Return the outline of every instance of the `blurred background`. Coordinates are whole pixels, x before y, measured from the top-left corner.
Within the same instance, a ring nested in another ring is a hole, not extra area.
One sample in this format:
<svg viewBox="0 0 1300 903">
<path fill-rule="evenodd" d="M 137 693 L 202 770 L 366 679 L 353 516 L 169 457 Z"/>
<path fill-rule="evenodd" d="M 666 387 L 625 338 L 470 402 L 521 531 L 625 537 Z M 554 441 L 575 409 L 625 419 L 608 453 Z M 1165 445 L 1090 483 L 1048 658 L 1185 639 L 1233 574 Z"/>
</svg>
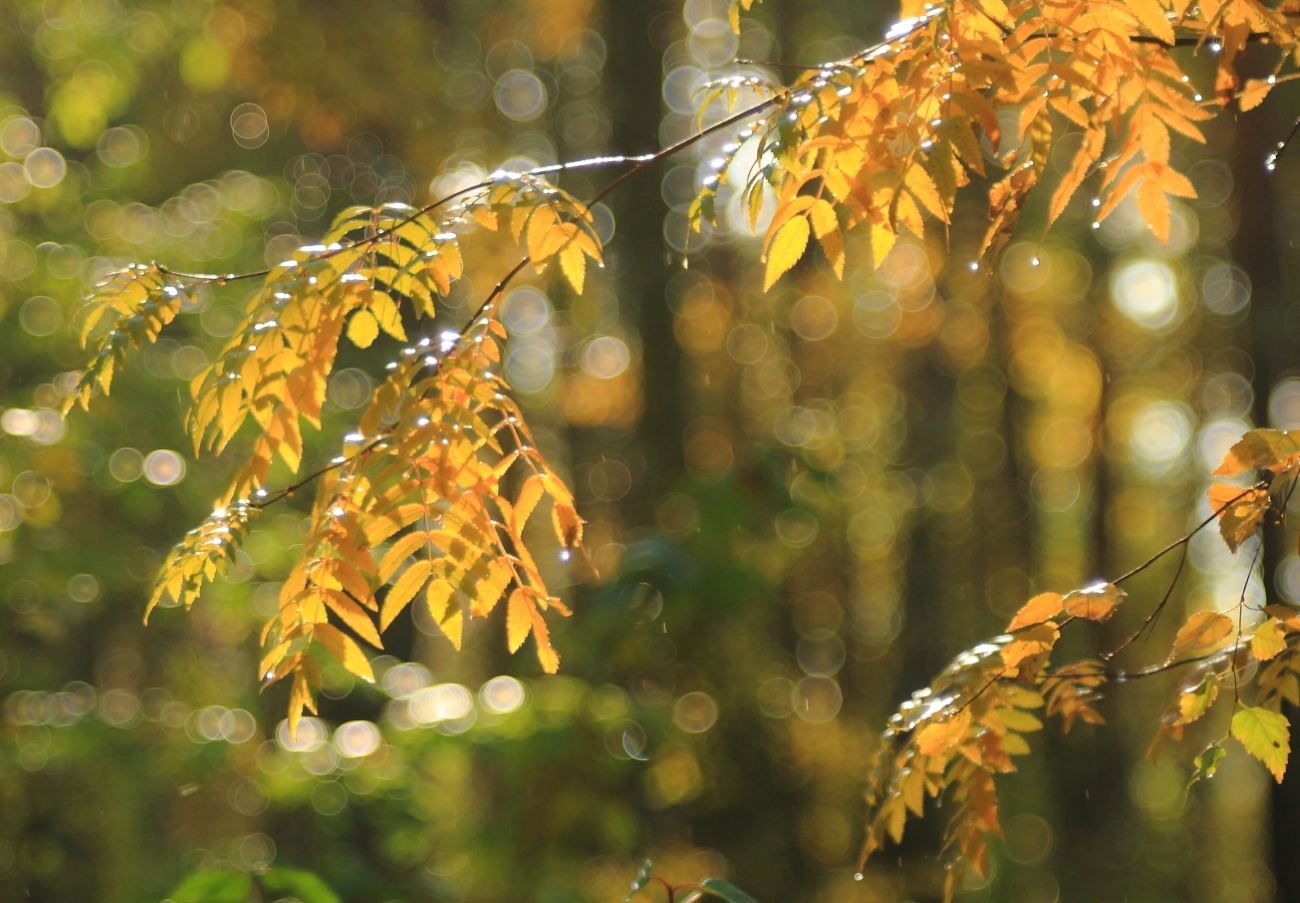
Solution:
<svg viewBox="0 0 1300 903">
<path fill-rule="evenodd" d="M 700 84 L 741 70 L 779 81 L 790 72 L 764 64 L 818 64 L 873 44 L 898 14 L 892 4 L 851 0 L 766 0 L 731 33 L 725 0 L 375 0 L 365 5 L 261 0 L 4 0 L 0 27 L 0 901 L 157 901 L 198 866 L 311 868 L 351 901 L 618 901 L 644 856 L 674 881 L 726 877 L 765 903 L 884 903 L 938 899 L 941 809 L 854 881 L 864 779 L 886 717 L 962 649 L 996 632 L 1034 591 L 1072 589 L 1131 568 L 1207 514 L 1207 473 L 1250 426 L 1300 427 L 1300 301 L 1290 284 L 1300 239 L 1300 159 L 1263 163 L 1300 109 L 1295 92 L 1278 88 L 1261 109 L 1210 123 L 1208 145 L 1175 148 L 1200 197 L 1176 206 L 1171 244 L 1156 244 L 1127 205 L 1095 229 L 1085 193 L 1043 239 L 1044 187 L 994 274 L 970 271 L 986 219 L 978 184 L 958 211 L 951 240 L 904 241 L 876 271 L 852 248 L 843 282 L 815 254 L 765 295 L 756 241 L 724 186 L 718 227 L 689 237 L 685 212 L 726 133 L 628 184 L 595 210 L 609 263 L 577 298 L 557 279 L 530 275 L 507 295 L 508 376 L 544 450 L 576 488 L 600 581 L 561 580 L 575 616 L 554 626 L 562 674 L 545 678 L 530 655 L 506 655 L 500 613 L 470 629 L 461 654 L 419 617 L 398 622 L 369 687 L 327 668 L 320 717 L 287 737 L 284 687 L 257 691 L 257 633 L 299 548 L 310 492 L 264 514 L 231 572 L 192 609 L 139 618 L 164 552 L 209 511 L 233 464 L 195 455 L 180 428 L 191 377 L 234 330 L 246 289 L 205 292 L 115 380 L 113 394 L 63 421 L 56 412 L 84 362 L 69 326 L 75 301 L 108 270 L 134 260 L 205 272 L 241 272 L 281 261 L 352 203 L 424 203 L 493 172 L 600 154 L 649 152 L 693 133 Z M 1215 718 L 1154 764 L 1142 756 L 1173 685 L 1164 677 L 1108 687 L 1104 727 L 1045 732 L 1002 787 L 1005 828 L 991 879 L 962 891 L 973 902 L 1300 900 L 1300 778 L 1276 788 L 1255 761 L 1232 755 L 1214 780 L 1185 793 L 1190 758 L 1221 725 Z M 1250 544 L 1235 558 L 1212 533 L 1193 542 L 1174 610 L 1234 606 L 1255 556 Z M 395 346 L 343 352 L 311 456 L 331 458 Z M 1132 581 L 1130 604 L 1107 626 L 1085 625 L 1060 647 L 1062 659 L 1092 654 L 1130 634 L 1173 577 L 1173 560 Z M 467 239 L 467 272 L 435 322 L 407 322 L 411 336 L 458 326 L 512 261 Z M 1300 604 L 1300 558 L 1279 538 L 1258 562 L 1251 597 Z M 1167 618 L 1124 664 L 1159 661 L 1178 619 Z M 1047 181 L 1065 172 L 1079 140 L 1058 132 Z M 607 178 L 592 170 L 561 183 L 584 198 Z M 1251 45 L 1245 66 L 1267 71 L 1269 48 Z"/>
</svg>

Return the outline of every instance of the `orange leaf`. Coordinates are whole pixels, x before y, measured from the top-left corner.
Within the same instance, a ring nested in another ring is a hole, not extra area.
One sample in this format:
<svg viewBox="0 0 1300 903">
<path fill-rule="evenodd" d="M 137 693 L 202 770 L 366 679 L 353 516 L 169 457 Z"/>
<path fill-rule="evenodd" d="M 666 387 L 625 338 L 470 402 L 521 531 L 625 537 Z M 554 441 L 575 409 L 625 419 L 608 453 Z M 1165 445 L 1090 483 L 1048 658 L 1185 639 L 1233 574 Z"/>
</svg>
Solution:
<svg viewBox="0 0 1300 903">
<path fill-rule="evenodd" d="M 535 610 L 524 589 L 517 589 L 509 596 L 507 616 L 507 646 L 510 652 L 516 652 L 532 630 L 532 617 Z"/>
<path fill-rule="evenodd" d="M 924 755 L 931 756 L 941 754 L 959 743 L 963 740 L 970 725 L 971 715 L 969 709 L 962 712 L 946 721 L 929 724 L 918 733 L 917 740 L 918 749 Z"/>
<path fill-rule="evenodd" d="M 1060 594 L 1052 592 L 1045 592 L 1036 596 L 1020 609 L 1007 628 L 1007 632 L 1013 632 L 1029 626 L 1042 623 L 1052 618 L 1061 612 L 1063 607 L 1063 599 Z"/>
<path fill-rule="evenodd" d="M 1234 621 L 1222 612 L 1207 609 L 1193 614 L 1179 630 L 1168 660 L 1173 661 L 1179 654 L 1187 652 L 1193 653 L 1213 648 L 1234 630 Z"/>
<path fill-rule="evenodd" d="M 1150 178 L 1145 178 L 1137 188 L 1137 205 L 1143 219 L 1151 228 L 1156 238 L 1163 244 L 1168 244 L 1170 231 L 1171 215 L 1169 200 L 1163 188 Z"/>
<path fill-rule="evenodd" d="M 1084 589 L 1071 592 L 1064 597 L 1064 609 L 1070 615 L 1100 622 L 1107 621 L 1114 612 L 1116 606 L 1126 598 L 1125 591 L 1111 583 L 1101 583 Z"/>
<path fill-rule="evenodd" d="M 768 250 L 764 283 L 764 291 L 768 290 L 781 276 L 796 264 L 805 251 L 811 231 L 809 221 L 805 216 L 800 215 L 792 218 L 776 233 Z"/>
</svg>

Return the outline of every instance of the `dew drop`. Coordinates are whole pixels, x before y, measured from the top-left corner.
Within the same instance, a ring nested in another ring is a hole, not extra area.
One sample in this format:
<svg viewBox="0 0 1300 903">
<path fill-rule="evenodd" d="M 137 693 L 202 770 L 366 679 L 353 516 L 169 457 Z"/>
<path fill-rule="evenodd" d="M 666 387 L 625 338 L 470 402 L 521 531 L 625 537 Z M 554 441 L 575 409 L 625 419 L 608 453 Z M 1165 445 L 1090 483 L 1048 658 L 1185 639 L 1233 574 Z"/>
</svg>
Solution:
<svg viewBox="0 0 1300 903">
<path fill-rule="evenodd" d="M 856 872 L 854 875 L 854 880 L 859 882 L 864 880 L 864 874 L 861 872 Z"/>
</svg>

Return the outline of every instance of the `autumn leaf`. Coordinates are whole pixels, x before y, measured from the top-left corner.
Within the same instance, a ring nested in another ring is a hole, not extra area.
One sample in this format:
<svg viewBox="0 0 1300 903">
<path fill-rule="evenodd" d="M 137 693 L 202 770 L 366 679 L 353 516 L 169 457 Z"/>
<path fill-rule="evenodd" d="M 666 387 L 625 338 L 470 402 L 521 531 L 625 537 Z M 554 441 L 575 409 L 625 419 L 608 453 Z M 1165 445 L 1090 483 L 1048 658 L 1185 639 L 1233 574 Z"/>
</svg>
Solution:
<svg viewBox="0 0 1300 903">
<path fill-rule="evenodd" d="M 917 734 L 917 747 L 923 755 L 939 755 L 961 742 L 969 728 L 971 715 L 968 709 L 944 721 L 929 724 Z"/>
<path fill-rule="evenodd" d="M 534 607 L 522 589 L 516 589 L 510 596 L 507 608 L 507 647 L 512 653 L 517 651 L 531 632 Z"/>
<path fill-rule="evenodd" d="M 810 236 L 810 225 L 806 216 L 798 215 L 788 220 L 775 235 L 768 249 L 764 282 L 764 291 L 768 290 L 783 274 L 793 267 L 804 253 Z"/>
<path fill-rule="evenodd" d="M 368 659 L 358 645 L 349 637 L 328 624 L 322 623 L 315 625 L 314 636 L 336 660 L 349 672 L 370 683 L 374 683 L 375 678 Z"/>
<path fill-rule="evenodd" d="M 1013 672 L 1028 659 L 1050 652 L 1060 635 L 1054 623 L 1047 621 L 1016 634 L 1015 638 L 1003 648 L 1001 655 L 1006 669 Z"/>
<path fill-rule="evenodd" d="M 1171 663 L 1179 654 L 1200 652 L 1215 647 L 1235 629 L 1234 622 L 1226 614 L 1208 609 L 1193 614 L 1179 630 L 1168 659 Z"/>
<path fill-rule="evenodd" d="M 1284 715 L 1259 707 L 1241 707 L 1233 717 L 1231 724 L 1231 733 L 1251 755 L 1262 761 L 1280 784 L 1283 780 L 1289 755 L 1289 723 Z"/>
<path fill-rule="evenodd" d="M 1155 0 L 1124 0 L 1124 4 L 1130 9 L 1144 28 L 1152 35 L 1171 47 L 1174 43 L 1174 33 L 1172 25 L 1166 14 L 1165 8 Z"/>
<path fill-rule="evenodd" d="M 1101 583 L 1068 593 L 1063 600 L 1064 609 L 1069 615 L 1099 622 L 1104 622 L 1110 618 L 1117 606 L 1127 598 L 1126 592 L 1112 583 Z"/>
<path fill-rule="evenodd" d="M 1209 709 L 1217 698 L 1219 691 L 1218 679 L 1216 674 L 1210 671 L 1198 685 L 1180 694 L 1179 699 L 1179 713 L 1178 724 L 1189 724 L 1201 718 Z"/>
<path fill-rule="evenodd" d="M 1269 81 L 1257 79 L 1248 79 L 1244 88 L 1237 96 L 1240 109 L 1244 112 L 1253 109 L 1262 103 L 1273 86 Z"/>
<path fill-rule="evenodd" d="M 371 293 L 369 305 L 369 310 L 379 326 L 382 330 L 400 341 L 406 341 L 407 337 L 401 321 L 401 317 L 397 306 L 391 296 L 384 292 L 376 291 Z M 356 341 L 352 334 L 354 320 L 349 325 L 349 337 Z"/>
<path fill-rule="evenodd" d="M 1010 633 L 1032 625 L 1039 624 L 1054 617 L 1062 611 L 1063 598 L 1060 594 L 1052 592 L 1046 592 L 1037 595 L 1018 611 L 1006 629 Z"/>
<path fill-rule="evenodd" d="M 1277 470 L 1292 467 L 1300 457 L 1300 447 L 1292 433 L 1271 429 L 1258 429 L 1249 431 L 1231 447 L 1219 467 L 1212 472 L 1213 476 L 1232 476 L 1259 469 Z"/>
<path fill-rule="evenodd" d="M 1221 535 L 1231 551 L 1236 552 L 1240 545 L 1256 533 L 1270 506 L 1269 493 L 1263 489 L 1244 489 L 1230 484 L 1216 483 L 1207 491 L 1211 508 L 1217 512 Z"/>
<path fill-rule="evenodd" d="M 1143 180 L 1137 189 L 1137 205 L 1142 218 L 1152 230 L 1156 238 L 1163 244 L 1168 244 L 1171 220 L 1171 210 L 1168 197 L 1159 183 L 1149 178 Z"/>
<path fill-rule="evenodd" d="M 353 315 L 348 324 L 347 335 L 354 345 L 361 348 L 367 348 L 373 343 L 379 332 L 379 324 L 375 317 L 367 310 L 359 310 Z"/>
<path fill-rule="evenodd" d="M 1260 661 L 1269 661 L 1287 648 L 1287 643 L 1285 634 L 1279 621 L 1275 618 L 1269 618 L 1260 625 L 1251 641 L 1252 654 Z"/>
<path fill-rule="evenodd" d="M 563 274 L 575 292 L 580 295 L 583 293 L 585 281 L 586 258 L 580 245 L 576 241 L 572 241 L 560 250 L 560 263 Z"/>
</svg>

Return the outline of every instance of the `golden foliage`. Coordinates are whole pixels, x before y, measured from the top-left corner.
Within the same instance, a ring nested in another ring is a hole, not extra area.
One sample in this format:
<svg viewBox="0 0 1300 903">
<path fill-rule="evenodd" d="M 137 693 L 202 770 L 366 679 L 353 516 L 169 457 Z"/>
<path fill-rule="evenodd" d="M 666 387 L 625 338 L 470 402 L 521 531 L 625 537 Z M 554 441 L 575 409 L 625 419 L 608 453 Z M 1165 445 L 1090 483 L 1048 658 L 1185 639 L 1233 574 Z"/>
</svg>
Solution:
<svg viewBox="0 0 1300 903">
<path fill-rule="evenodd" d="M 243 321 L 221 354 L 191 381 L 192 406 L 187 424 L 196 448 L 223 451 L 251 421 L 251 450 L 210 517 L 171 550 L 147 610 L 167 596 L 191 606 L 204 584 L 223 573 L 257 511 L 316 480 L 320 483 L 302 555 L 282 588 L 279 611 L 263 629 L 262 680 L 292 678 L 289 721 L 294 728 L 321 681 L 314 651 L 320 648 L 361 679 L 374 680 L 362 643 L 382 649 L 381 633 L 416 599 L 458 648 L 465 619 L 486 617 L 511 587 L 508 643 L 513 652 L 532 634 L 543 670 L 553 673 L 559 665 L 542 612 L 569 612 L 548 590 L 522 535 L 544 497 L 564 556 L 582 549 L 582 521 L 562 480 L 539 452 L 499 372 L 504 328 L 496 318 L 503 280 L 462 333 L 444 333 L 436 347 L 428 336 L 405 348 L 335 461 L 284 490 L 269 491 L 266 484 L 276 458 L 295 473 L 303 464 L 302 424 L 319 429 L 327 384 L 342 335 L 364 349 L 383 333 L 405 342 L 402 310 L 413 318 L 434 316 L 435 302 L 462 275 L 461 233 L 472 226 L 508 230 L 540 273 L 552 260 L 577 292 L 584 287 L 587 259 L 601 263 L 601 248 L 588 207 L 534 173 L 495 173 L 491 180 L 417 211 L 403 205 L 348 209 L 339 215 L 321 245 L 309 246 L 264 273 L 222 277 L 176 273 L 159 266 L 132 266 L 111 276 L 78 309 L 81 337 L 97 351 L 68 406 L 111 388 L 113 373 L 130 349 L 154 341 L 196 286 L 257 277 L 263 282 L 245 307 Z M 513 503 L 505 490 L 516 483 Z"/>
<path fill-rule="evenodd" d="M 1128 594 L 1109 581 L 1063 595 L 1048 591 L 1031 598 L 1013 617 L 1006 633 L 959 656 L 929 687 L 914 694 L 889 721 L 868 788 L 869 813 L 863 860 L 889 840 L 900 842 L 908 815 L 922 816 L 924 799 L 947 794 L 955 806 L 944 837 L 950 860 L 945 896 L 950 899 L 968 869 L 988 875 L 987 835 L 999 836 L 995 775 L 1015 769 L 1010 757 L 1029 751 L 1022 734 L 1042 726 L 1031 710 L 1042 707 L 1046 717 L 1059 717 L 1066 732 L 1078 721 L 1099 725 L 1104 720 L 1095 707 L 1099 688 L 1111 677 L 1152 676 L 1190 665 L 1153 737 L 1148 754 L 1157 758 L 1169 740 L 1182 740 L 1186 728 L 1201 721 L 1225 693 L 1235 701 L 1229 731 L 1281 781 L 1289 755 L 1289 726 L 1281 711 L 1283 702 L 1300 705 L 1300 613 L 1284 605 L 1269 605 L 1252 637 L 1240 635 L 1245 611 L 1199 610 L 1181 625 L 1166 661 L 1136 672 L 1112 672 L 1100 660 L 1086 659 L 1053 668 L 1049 663 L 1064 626 L 1079 620 L 1106 621 Z M 1283 510 L 1300 477 L 1300 449 L 1291 435 L 1272 430 L 1253 430 L 1232 448 L 1215 474 L 1233 476 L 1262 468 L 1273 478 L 1250 487 L 1216 485 L 1210 492 L 1216 511 L 1196 529 L 1233 517 L 1246 521 L 1235 509 L 1250 506 L 1250 532 L 1224 528 L 1223 537 L 1233 550 L 1264 523 L 1266 512 Z M 1195 757 L 1192 782 L 1212 776 L 1225 754 L 1226 735 Z M 1257 667 L 1255 706 L 1242 703 L 1239 693 Z M 1164 551 L 1189 543 L 1196 530 Z M 1148 618 L 1146 626 L 1164 606 L 1162 602 Z"/>
<path fill-rule="evenodd" d="M 989 192 L 989 225 L 980 254 L 994 257 L 1009 239 L 1029 195 L 1044 174 L 1049 149 L 1069 130 L 1083 133 L 1079 148 L 1049 201 L 1048 226 L 1061 216 L 1085 182 L 1095 181 L 1096 220 L 1104 220 L 1130 195 L 1157 239 L 1168 241 L 1172 198 L 1195 198 L 1192 182 L 1171 163 L 1171 137 L 1205 143 L 1199 124 L 1236 99 L 1244 111 L 1260 104 L 1274 85 L 1297 76 L 1278 74 L 1292 56 L 1300 63 L 1300 44 L 1287 16 L 1254 0 L 1195 5 L 1176 0 L 1068 0 L 1047 4 L 1024 0 L 956 0 L 948 5 L 904 0 L 901 20 L 880 44 L 846 59 L 812 68 L 783 91 L 747 77 L 716 85 L 704 101 L 745 86 L 770 96 L 723 154 L 690 212 L 695 224 L 713 219 L 715 198 L 741 142 L 756 141 L 759 156 L 742 190 L 754 226 L 766 187 L 778 198 L 765 246 L 768 286 L 794 265 L 815 233 L 836 273 L 842 274 L 844 233 L 857 227 L 868 233 L 877 265 L 903 230 L 921 237 L 928 217 L 947 229 L 959 190 L 976 176 L 995 180 Z M 1245 43 L 1263 38 L 1282 52 L 1272 77 L 1240 83 L 1234 67 Z M 1195 49 L 1212 40 L 1219 48 L 1215 91 L 1197 87 L 1185 67 Z M 731 20 L 734 28 L 754 0 L 731 0 Z M 986 172 L 986 156 L 1006 173 L 1000 177 Z"/>
</svg>

